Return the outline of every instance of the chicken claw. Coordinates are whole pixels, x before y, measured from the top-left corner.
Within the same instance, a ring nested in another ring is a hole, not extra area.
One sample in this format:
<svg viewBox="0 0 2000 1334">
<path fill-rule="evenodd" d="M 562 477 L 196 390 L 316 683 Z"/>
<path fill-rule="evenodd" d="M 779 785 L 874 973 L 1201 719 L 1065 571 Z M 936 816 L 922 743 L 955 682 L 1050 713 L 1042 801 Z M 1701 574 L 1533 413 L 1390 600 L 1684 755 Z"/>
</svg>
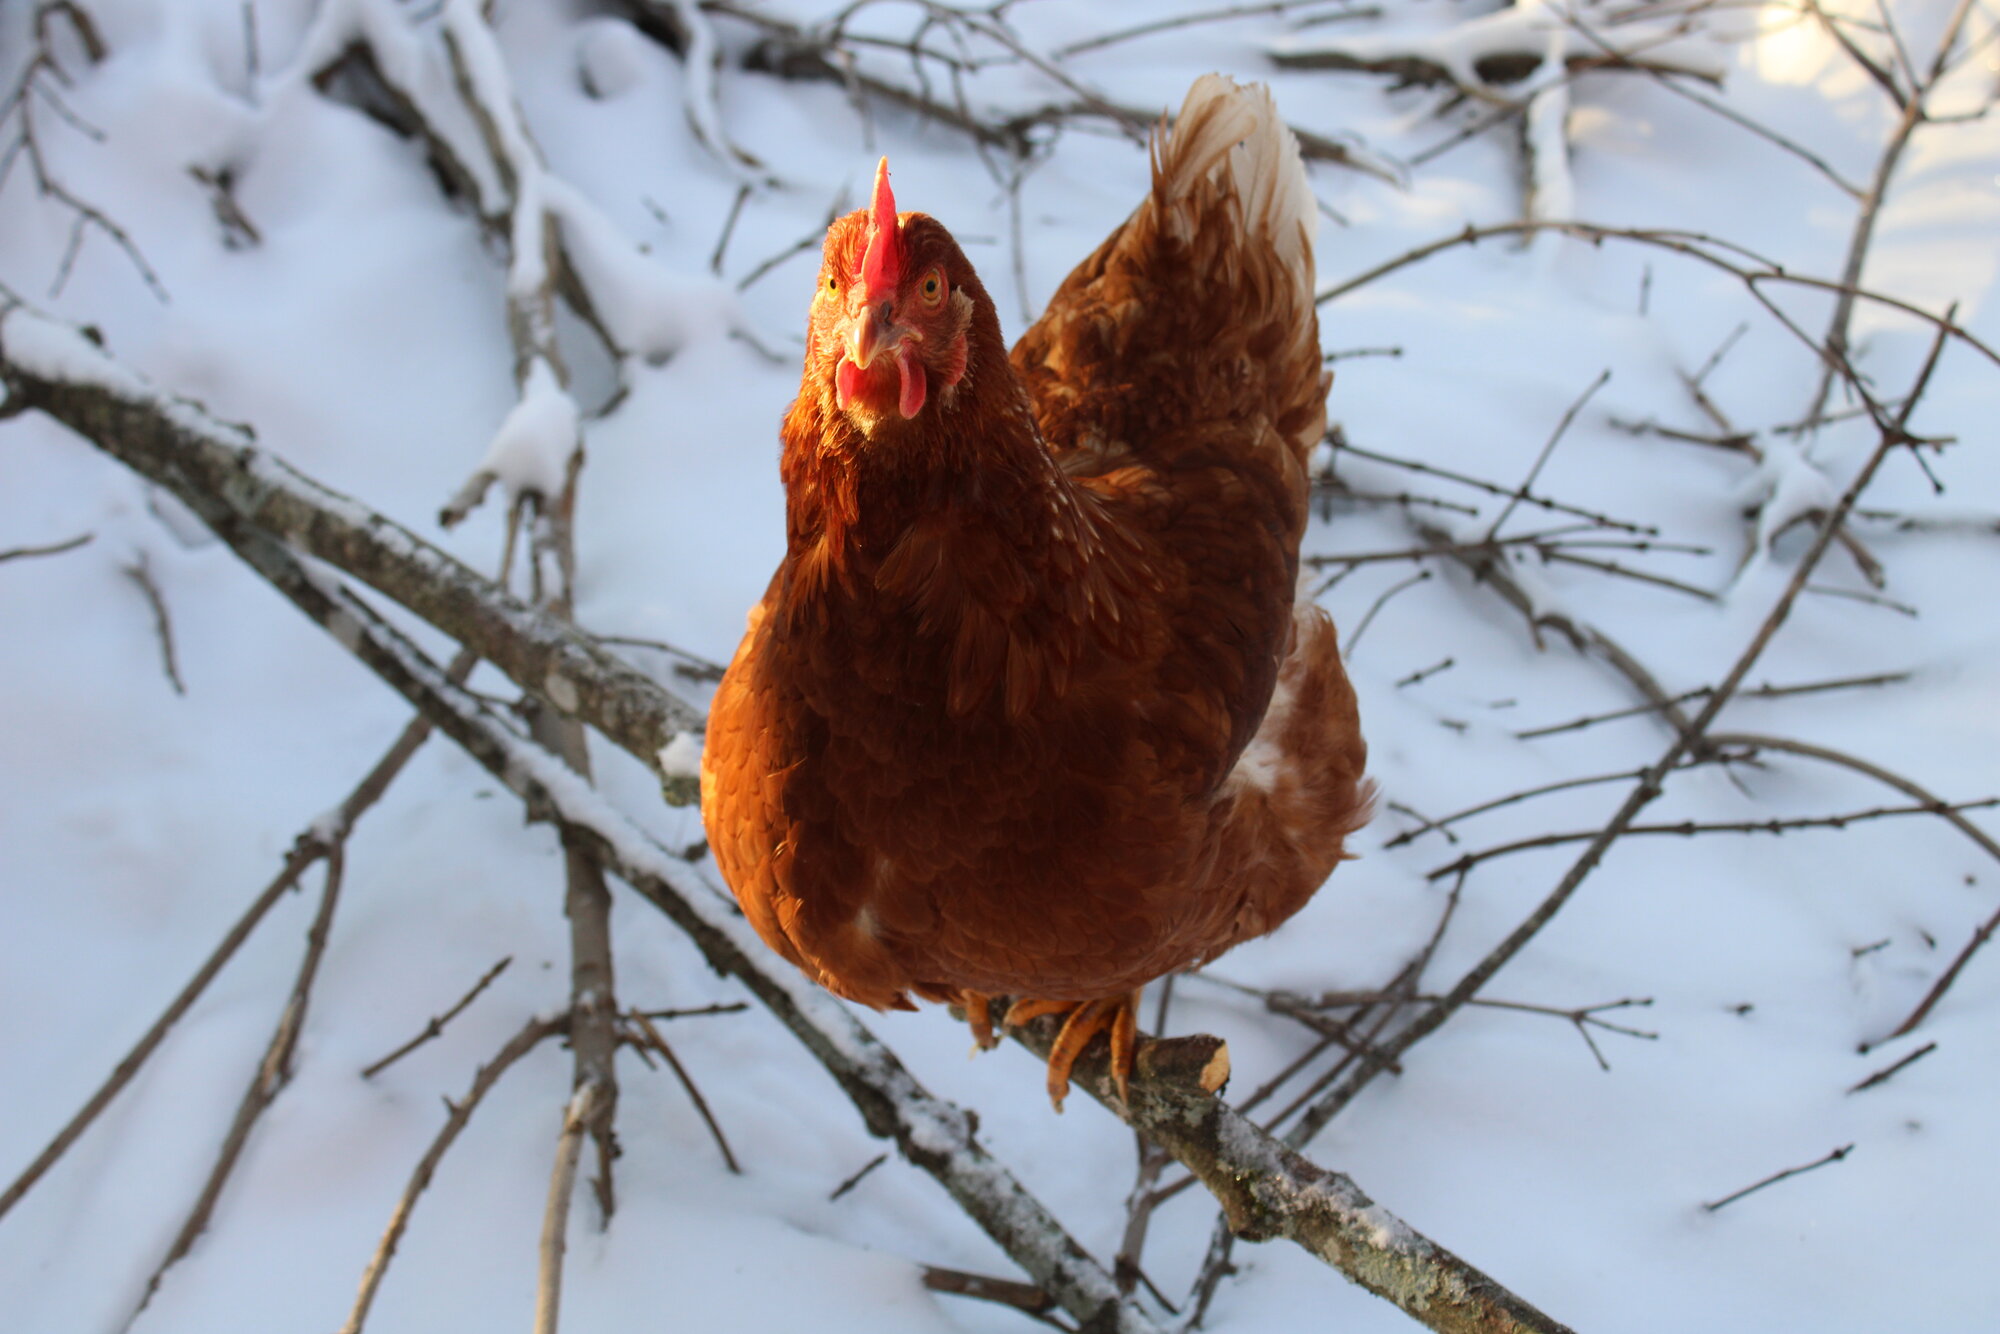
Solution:
<svg viewBox="0 0 2000 1334">
<path fill-rule="evenodd" d="M 1093 1037 L 1107 1030 L 1110 1047 L 1110 1071 L 1122 1100 L 1129 1104 L 1129 1081 L 1136 1051 L 1138 992 L 1083 1002 L 1027 998 L 1013 1002 L 1001 1023 L 1012 1028 L 1050 1014 L 1067 1013 L 1051 1050 L 1048 1062 L 1047 1087 L 1055 1111 L 1061 1113 L 1075 1062 Z"/>
<path fill-rule="evenodd" d="M 974 1053 L 995 1048 L 999 1043 L 999 1038 L 994 1029 L 991 1016 L 991 997 L 981 993 L 966 991 L 961 993 L 957 1003 L 963 1010 L 975 1041 Z"/>
</svg>

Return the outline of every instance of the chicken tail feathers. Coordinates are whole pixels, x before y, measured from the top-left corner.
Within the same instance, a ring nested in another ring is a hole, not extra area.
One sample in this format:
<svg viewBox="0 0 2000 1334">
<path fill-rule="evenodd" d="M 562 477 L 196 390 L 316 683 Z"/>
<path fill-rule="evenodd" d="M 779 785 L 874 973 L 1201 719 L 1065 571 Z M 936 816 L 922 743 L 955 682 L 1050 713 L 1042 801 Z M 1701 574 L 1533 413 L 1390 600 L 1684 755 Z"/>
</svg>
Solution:
<svg viewBox="0 0 2000 1334">
<path fill-rule="evenodd" d="M 1210 73 L 1195 80 L 1172 127 L 1155 133 L 1152 148 L 1154 196 L 1171 219 L 1186 220 L 1188 212 L 1173 208 L 1210 181 L 1240 204 L 1246 239 L 1262 238 L 1282 259 L 1309 303 L 1314 280 L 1313 247 L 1319 217 L 1295 136 L 1278 115 L 1270 90 L 1261 84 L 1242 86 L 1224 75 Z"/>
</svg>

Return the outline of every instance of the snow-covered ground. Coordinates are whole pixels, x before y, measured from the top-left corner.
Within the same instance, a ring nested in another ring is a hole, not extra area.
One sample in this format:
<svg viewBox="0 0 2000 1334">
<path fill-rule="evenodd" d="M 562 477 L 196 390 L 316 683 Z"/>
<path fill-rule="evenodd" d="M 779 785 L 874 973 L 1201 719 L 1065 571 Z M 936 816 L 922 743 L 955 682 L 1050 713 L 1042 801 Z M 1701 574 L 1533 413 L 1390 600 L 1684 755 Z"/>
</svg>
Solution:
<svg viewBox="0 0 2000 1334">
<path fill-rule="evenodd" d="M 0 126 L 0 150 L 32 128 L 0 188 L 0 281 L 312 474 L 492 570 L 502 545 L 498 498 L 447 534 L 435 514 L 483 461 L 520 483 L 583 410 L 577 618 L 586 627 L 726 659 L 783 543 L 775 426 L 792 393 L 818 233 L 889 154 L 900 204 L 942 217 L 981 268 L 1010 337 L 1146 188 L 1144 150 L 1101 117 L 1042 124 L 1015 197 L 1006 153 L 879 101 L 743 68 L 759 29 L 719 14 L 693 74 L 613 3 L 501 1 L 469 73 L 514 96 L 546 162 L 534 186 L 575 239 L 625 364 L 565 322 L 571 400 L 542 367 L 516 392 L 506 256 L 410 141 L 315 86 L 312 74 L 359 36 L 437 109 L 456 105 L 444 31 L 484 32 L 466 0 L 80 0 L 104 46 L 96 63 L 66 16 L 47 16 L 50 60 Z M 1604 1017 L 1650 1036 L 1594 1031 L 1607 1071 L 1561 1016 L 1468 1008 L 1343 1110 L 1310 1147 L 1398 1215 L 1578 1330 L 1989 1330 L 2000 1184 L 2000 953 L 1976 955 L 1916 1029 L 1881 1045 L 2000 905 L 2000 865 L 1960 828 L 1919 813 L 1788 832 L 1626 836 L 1482 996 L 1561 1010 L 1644 997 Z M 31 413 L 0 423 L 0 550 L 90 541 L 0 565 L 0 1188 L 32 1160 L 163 1008 L 319 815 L 342 800 L 404 726 L 408 708 L 171 503 L 87 443 Z M 1537 610 L 1601 631 L 1675 695 L 1720 682 L 1790 582 L 1815 525 L 1787 522 L 1840 496 L 1880 437 L 1836 387 L 1831 426 L 1780 434 L 1815 402 L 1828 292 L 1738 276 L 1667 245 L 1549 234 L 1448 247 L 1322 305 L 1346 488 L 1415 503 L 1336 499 L 1306 538 L 1309 555 L 1486 539 L 1570 407 L 1608 370 L 1537 473 L 1532 493 L 1599 517 L 1515 503 L 1499 537 L 1566 529 L 1567 554 L 1673 580 L 1674 588 L 1519 549 L 1511 573 Z M 1274 66 L 1274 49 L 1426 54 L 1468 78 L 1499 39 L 1577 58 L 1598 49 L 1550 3 L 1471 28 L 1496 5 L 1429 0 L 1331 24 L 1336 4 L 1190 24 L 1065 54 L 1086 38 L 1205 6 L 1037 3 L 1004 11 L 1022 52 L 1006 60 L 994 17 L 929 27 L 925 45 L 974 57 L 967 106 L 989 120 L 1090 96 L 1160 111 L 1209 68 L 1270 82 L 1289 121 L 1388 167 L 1388 177 L 1316 161 L 1323 287 L 1464 229 L 1537 217 L 1714 237 L 1738 264 L 1838 282 L 1866 190 L 1902 114 L 1878 80 L 1798 5 L 1695 6 L 1700 33 L 1647 32 L 1654 55 L 1722 74 L 1721 88 L 1616 69 L 1479 90 L 1534 101 L 1527 158 L 1515 120 L 1409 165 L 1499 107 L 1362 73 Z M 291 1082 L 257 1126 L 203 1236 L 130 1328 L 211 1332 L 337 1328 L 405 1179 L 481 1062 L 570 993 L 560 848 L 464 755 L 433 739 L 357 829 Z M 926 1176 L 894 1158 L 830 1200 L 882 1148 L 800 1045 L 753 1007 L 665 1026 L 744 1165 L 731 1175 L 673 1076 L 624 1059 L 617 1217 L 578 1195 L 562 1309 L 566 1329 L 1018 1330 L 1027 1316 L 922 1289 L 923 1265 L 1012 1276 L 1010 1264 Z M 1222 981 L 1310 994 L 1384 986 L 1433 934 L 1462 854 L 1604 824 L 1632 779 L 1560 789 L 1388 845 L 1428 819 L 1564 780 L 1642 770 L 1673 741 L 1657 710 L 1534 738 L 1519 733 L 1642 704 L 1627 675 L 1524 617 L 1449 558 L 1328 565 L 1322 598 L 1345 630 L 1385 804 L 1351 863 L 1295 922 L 1212 967 Z M 1908 427 L 1955 444 L 1885 460 L 1851 527 L 1885 582 L 1836 545 L 1744 687 L 1896 674 L 1889 683 L 1731 701 L 1712 730 L 1779 735 L 1873 762 L 1954 803 L 2000 796 L 1999 367 L 1978 343 L 1949 341 Z M 1 1324 L 26 1332 L 122 1329 L 192 1204 L 283 1007 L 320 894 L 314 870 L 184 1017 L 133 1084 L 0 1225 Z M 545 1044 L 490 1094 L 422 1197 L 368 1320 L 372 1332 L 524 1327 L 569 1055 Z M 2000 16 L 1973 3 L 1955 63 L 1895 166 L 1861 283 L 2000 346 L 2000 115 Z M 1082 1098 L 1055 1118 L 1030 1057 L 1011 1047 L 968 1063 L 966 1029 L 937 1011 L 868 1018 L 932 1090 L 978 1112 L 986 1143 L 1107 1263 L 1118 1248 L 1134 1161 L 1129 1131 Z M 1852 766 L 1770 751 L 1673 775 L 1640 824 L 1790 820 L 1912 804 Z M 1240 1246 L 1207 1328 L 1404 1330 L 1409 1319 L 1293 1248 Z M 1534 909 L 1578 857 L 1572 840 L 1474 866 L 1422 985 L 1443 992 Z M 650 1010 L 742 1000 L 654 910 L 625 895 L 614 912 L 620 998 Z M 1179 983 L 1169 1027 L 1228 1037 L 1241 1099 L 1313 1042 L 1313 1033 L 1224 985 Z M 1863 301 L 1849 343 L 1876 398 L 1907 395 L 1935 339 L 1923 318 Z M 1844 31 L 1898 89 L 1926 71 L 1955 2 L 1892 0 L 1894 42 L 1859 0 Z M 1194 1190 L 1159 1211 L 1143 1263 L 1176 1305 L 1199 1270 L 1215 1210 Z M 671 847 L 701 836 L 636 762 L 598 746 L 600 786 Z M 369 1080 L 359 1077 L 506 955 L 515 961 L 439 1038 Z M 35 5 L 0 6 L 6 88 L 36 51 Z M 853 33 L 906 39 L 926 6 L 889 0 L 858 7 Z M 856 42 L 862 73 L 917 89 L 909 53 Z M 1711 1211 L 1702 1204 L 1851 1144 L 1847 1156 Z M 169 678 L 138 568 L 166 608 L 182 691 Z M 1753 436 L 1757 456 L 1619 426 Z M 755 8 L 810 25 L 830 9 L 792 0 Z M 1608 6 L 1581 6 L 1589 31 L 1625 42 Z M 1933 1042 L 1931 1051 L 1873 1088 L 1852 1087 Z"/>
</svg>

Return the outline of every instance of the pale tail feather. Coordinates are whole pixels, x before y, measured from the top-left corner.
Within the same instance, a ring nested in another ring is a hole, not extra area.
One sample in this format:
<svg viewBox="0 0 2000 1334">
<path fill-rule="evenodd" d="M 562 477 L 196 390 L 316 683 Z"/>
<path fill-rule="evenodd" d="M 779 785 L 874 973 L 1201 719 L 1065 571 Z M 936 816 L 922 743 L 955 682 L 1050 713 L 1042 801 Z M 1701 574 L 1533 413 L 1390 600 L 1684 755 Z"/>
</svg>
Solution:
<svg viewBox="0 0 2000 1334">
<path fill-rule="evenodd" d="M 1240 200 L 1247 228 L 1264 236 L 1293 272 L 1303 294 L 1310 301 L 1314 279 L 1313 244 L 1319 216 L 1294 135 L 1279 117 L 1269 90 L 1261 84 L 1243 86 L 1220 74 L 1207 74 L 1195 80 L 1170 131 L 1154 137 L 1154 193 L 1167 204 L 1185 197 L 1198 183 L 1224 172 L 1228 191 Z"/>
</svg>

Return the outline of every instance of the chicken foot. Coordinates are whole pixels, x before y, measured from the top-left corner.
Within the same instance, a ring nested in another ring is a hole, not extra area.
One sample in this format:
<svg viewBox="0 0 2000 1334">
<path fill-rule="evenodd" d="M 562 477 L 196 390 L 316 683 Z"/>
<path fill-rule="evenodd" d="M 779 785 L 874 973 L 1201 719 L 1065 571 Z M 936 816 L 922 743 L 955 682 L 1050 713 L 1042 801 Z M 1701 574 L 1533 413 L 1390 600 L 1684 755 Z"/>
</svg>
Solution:
<svg viewBox="0 0 2000 1334">
<path fill-rule="evenodd" d="M 1107 1033 L 1110 1046 L 1110 1069 L 1121 1099 L 1129 1103 L 1129 1084 L 1137 1046 L 1137 1010 L 1140 992 L 1135 991 L 1117 996 L 1086 1001 L 1024 998 L 1013 1001 L 1001 1022 L 1004 1027 L 1015 1027 L 1047 1015 L 1066 1014 L 1048 1058 L 1047 1087 L 1054 1108 L 1059 1114 L 1070 1086 L 1071 1069 L 1089 1042 L 1100 1033 Z M 968 1016 L 974 1027 L 975 1039 L 991 1046 L 992 1038 L 987 998 L 981 997 L 979 1006 L 968 1006 Z"/>
</svg>

